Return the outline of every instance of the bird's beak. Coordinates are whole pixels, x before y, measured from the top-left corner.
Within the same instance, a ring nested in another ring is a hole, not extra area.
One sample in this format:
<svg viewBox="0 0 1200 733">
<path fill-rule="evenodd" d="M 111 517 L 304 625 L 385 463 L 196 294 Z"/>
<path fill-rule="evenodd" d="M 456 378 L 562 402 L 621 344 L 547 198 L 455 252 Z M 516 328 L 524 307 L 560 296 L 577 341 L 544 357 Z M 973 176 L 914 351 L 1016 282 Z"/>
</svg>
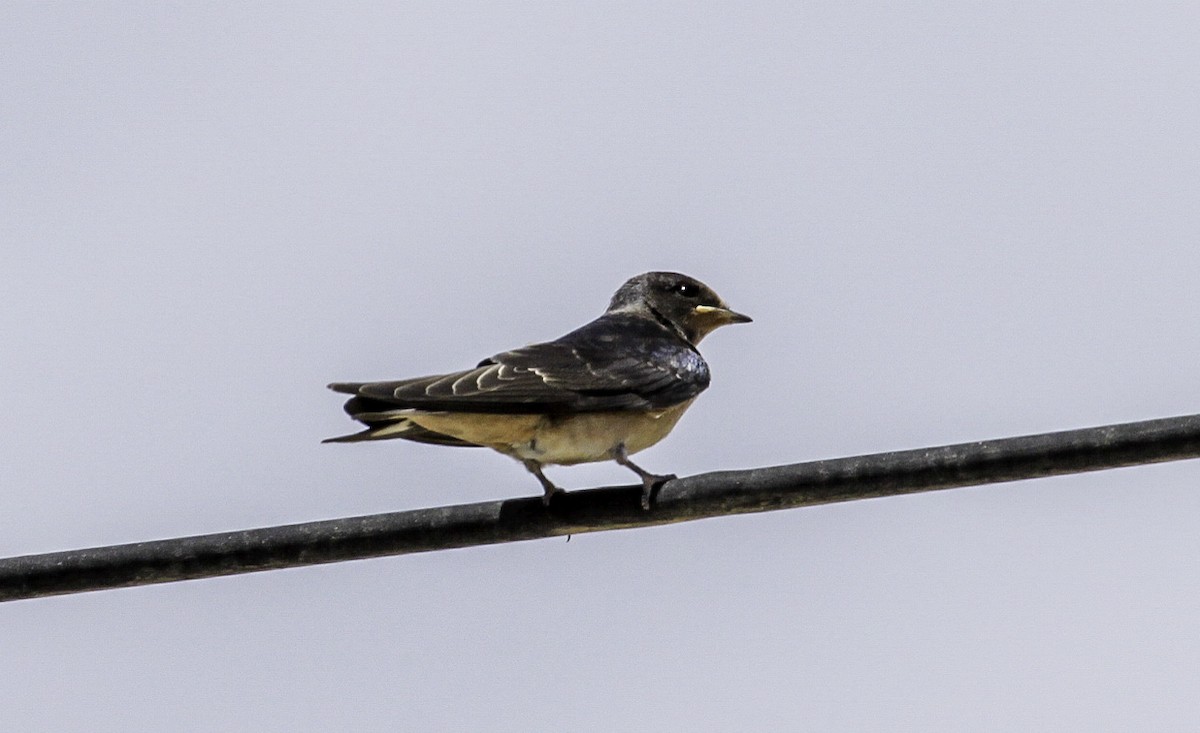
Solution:
<svg viewBox="0 0 1200 733">
<path fill-rule="evenodd" d="M 726 307 L 722 307 L 702 305 L 698 305 L 693 309 L 697 314 L 711 319 L 715 322 L 721 325 L 729 324 L 748 323 L 753 321 L 749 316 L 733 311 Z"/>
</svg>

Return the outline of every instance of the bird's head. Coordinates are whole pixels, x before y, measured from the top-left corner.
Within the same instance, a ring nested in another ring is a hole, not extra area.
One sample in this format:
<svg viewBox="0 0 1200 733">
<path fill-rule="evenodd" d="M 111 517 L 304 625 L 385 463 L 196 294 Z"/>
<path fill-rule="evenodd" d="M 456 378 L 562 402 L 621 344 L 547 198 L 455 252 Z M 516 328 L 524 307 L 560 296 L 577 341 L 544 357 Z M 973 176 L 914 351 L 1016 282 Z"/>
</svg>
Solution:
<svg viewBox="0 0 1200 733">
<path fill-rule="evenodd" d="M 751 322 L 752 318 L 731 310 L 715 292 L 703 283 L 686 275 L 672 272 L 648 272 L 630 279 L 616 292 L 608 308 L 608 312 L 629 312 L 654 318 L 665 323 L 694 345 L 710 332 L 723 325 Z"/>
</svg>

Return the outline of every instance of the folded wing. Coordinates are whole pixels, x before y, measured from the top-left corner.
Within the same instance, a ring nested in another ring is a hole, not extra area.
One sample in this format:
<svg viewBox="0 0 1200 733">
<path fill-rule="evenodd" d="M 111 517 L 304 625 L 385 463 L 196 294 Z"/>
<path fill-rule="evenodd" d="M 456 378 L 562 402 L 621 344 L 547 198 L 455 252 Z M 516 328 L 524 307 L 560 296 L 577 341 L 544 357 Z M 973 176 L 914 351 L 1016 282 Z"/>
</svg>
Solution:
<svg viewBox="0 0 1200 733">
<path fill-rule="evenodd" d="M 609 314 L 559 339 L 498 354 L 473 369 L 447 374 L 384 382 L 331 384 L 330 389 L 357 396 L 346 407 L 358 420 L 365 411 L 390 412 L 397 409 L 514 414 L 658 409 L 689 400 L 709 385 L 709 369 L 697 352 L 660 326 L 646 319 Z"/>
</svg>

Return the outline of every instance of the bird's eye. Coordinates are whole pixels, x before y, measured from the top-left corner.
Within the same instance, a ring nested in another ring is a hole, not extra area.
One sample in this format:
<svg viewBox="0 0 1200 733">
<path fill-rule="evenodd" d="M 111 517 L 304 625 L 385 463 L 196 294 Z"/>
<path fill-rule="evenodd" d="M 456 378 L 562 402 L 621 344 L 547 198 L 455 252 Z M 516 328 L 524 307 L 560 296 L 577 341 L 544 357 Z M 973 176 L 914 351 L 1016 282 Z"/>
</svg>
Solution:
<svg viewBox="0 0 1200 733">
<path fill-rule="evenodd" d="M 687 298 L 693 298 L 699 296 L 699 288 L 696 284 L 684 282 L 676 285 L 674 289 L 676 293 Z"/>
</svg>

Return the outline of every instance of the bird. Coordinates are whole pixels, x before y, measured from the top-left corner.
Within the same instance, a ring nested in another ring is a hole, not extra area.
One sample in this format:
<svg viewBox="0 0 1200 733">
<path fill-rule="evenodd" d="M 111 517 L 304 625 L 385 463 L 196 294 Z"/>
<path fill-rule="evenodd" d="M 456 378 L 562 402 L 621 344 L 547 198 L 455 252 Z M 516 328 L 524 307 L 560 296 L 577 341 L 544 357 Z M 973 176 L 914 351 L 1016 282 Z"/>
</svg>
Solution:
<svg viewBox="0 0 1200 733">
<path fill-rule="evenodd" d="M 629 279 L 616 291 L 603 315 L 554 340 L 509 350 L 482 360 L 474 369 L 393 381 L 331 383 L 327 388 L 351 396 L 343 408 L 350 417 L 366 426 L 364 431 L 321 441 L 337 443 L 399 439 L 444 446 L 487 447 L 518 460 L 540 482 L 546 507 L 562 490 L 544 475 L 543 466 L 576 464 L 611 460 L 635 472 L 643 482 L 642 508 L 649 511 L 655 488 L 676 476 L 650 473 L 628 457 L 661 441 L 710 382 L 710 370 L 696 346 L 718 326 L 752 322 L 750 317 L 732 310 L 711 288 L 694 278 L 675 272 L 647 272 Z"/>
</svg>

